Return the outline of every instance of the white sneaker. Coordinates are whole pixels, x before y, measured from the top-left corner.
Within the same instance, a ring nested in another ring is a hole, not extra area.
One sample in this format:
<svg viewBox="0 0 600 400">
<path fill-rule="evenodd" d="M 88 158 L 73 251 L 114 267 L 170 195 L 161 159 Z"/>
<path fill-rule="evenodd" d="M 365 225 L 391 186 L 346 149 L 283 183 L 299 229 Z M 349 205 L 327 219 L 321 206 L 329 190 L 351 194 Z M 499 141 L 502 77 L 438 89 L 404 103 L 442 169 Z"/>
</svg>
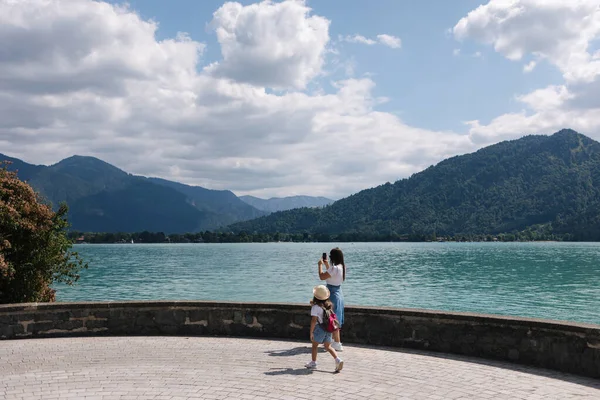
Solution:
<svg viewBox="0 0 600 400">
<path fill-rule="evenodd" d="M 314 361 L 310 361 L 309 363 L 305 364 L 305 367 L 309 369 L 316 369 L 317 367 L 317 363 Z"/>
<path fill-rule="evenodd" d="M 339 372 L 343 369 L 344 361 L 341 359 L 337 360 L 336 361 L 336 365 L 335 372 Z"/>
<path fill-rule="evenodd" d="M 338 352 L 342 352 L 343 351 L 343 347 L 341 343 L 339 342 L 333 342 L 331 346 L 332 346 L 332 348 Z"/>
</svg>

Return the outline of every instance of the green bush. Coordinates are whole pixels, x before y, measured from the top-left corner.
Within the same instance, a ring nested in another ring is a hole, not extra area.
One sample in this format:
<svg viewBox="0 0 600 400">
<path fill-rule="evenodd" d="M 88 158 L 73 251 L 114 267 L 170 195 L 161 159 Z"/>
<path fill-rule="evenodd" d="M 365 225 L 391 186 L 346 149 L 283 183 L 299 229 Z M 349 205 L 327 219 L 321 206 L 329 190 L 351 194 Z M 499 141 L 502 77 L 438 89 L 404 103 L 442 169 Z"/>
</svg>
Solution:
<svg viewBox="0 0 600 400">
<path fill-rule="evenodd" d="M 66 216 L 68 210 L 66 205 L 61 205 L 57 212 L 53 212 L 50 206 L 44 203 L 33 189 L 26 183 L 18 179 L 15 173 L 7 171 L 4 165 L 0 165 L 0 303 L 45 302 L 55 301 L 55 291 L 50 286 L 57 281 L 71 285 L 79 279 L 79 271 L 88 266 L 76 253 L 71 251 L 71 243 L 66 234 L 67 223 Z"/>
</svg>

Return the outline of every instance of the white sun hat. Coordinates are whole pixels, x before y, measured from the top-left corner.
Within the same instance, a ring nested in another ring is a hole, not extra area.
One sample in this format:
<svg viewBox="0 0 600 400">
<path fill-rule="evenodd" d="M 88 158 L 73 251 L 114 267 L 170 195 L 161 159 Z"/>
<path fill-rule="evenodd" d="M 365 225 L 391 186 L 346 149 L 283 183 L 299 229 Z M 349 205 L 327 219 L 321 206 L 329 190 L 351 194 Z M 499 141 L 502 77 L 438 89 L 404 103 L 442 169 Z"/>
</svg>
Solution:
<svg viewBox="0 0 600 400">
<path fill-rule="evenodd" d="M 324 285 L 318 285 L 313 288 L 313 296 L 319 300 L 327 300 L 330 296 L 330 292 L 328 288 Z"/>
</svg>

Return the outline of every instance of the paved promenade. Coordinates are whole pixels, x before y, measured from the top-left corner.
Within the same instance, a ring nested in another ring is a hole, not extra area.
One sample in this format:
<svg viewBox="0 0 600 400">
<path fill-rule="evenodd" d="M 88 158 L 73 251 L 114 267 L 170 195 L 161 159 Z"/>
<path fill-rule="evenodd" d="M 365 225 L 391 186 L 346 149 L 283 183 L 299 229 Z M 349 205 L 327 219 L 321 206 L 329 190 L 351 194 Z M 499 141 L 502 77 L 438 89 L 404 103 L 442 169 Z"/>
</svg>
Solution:
<svg viewBox="0 0 600 400">
<path fill-rule="evenodd" d="M 313 372 L 302 367 L 311 357 L 307 342 L 197 337 L 97 337 L 91 338 L 38 339 L 0 341 L 0 399 L 167 399 L 172 400 L 195 399 L 424 399 L 600 399 L 600 381 L 502 363 L 422 352 L 348 346 L 342 354 L 345 361 L 344 371 L 333 374 L 334 362 L 324 351 L 319 353 L 319 368 Z"/>
</svg>

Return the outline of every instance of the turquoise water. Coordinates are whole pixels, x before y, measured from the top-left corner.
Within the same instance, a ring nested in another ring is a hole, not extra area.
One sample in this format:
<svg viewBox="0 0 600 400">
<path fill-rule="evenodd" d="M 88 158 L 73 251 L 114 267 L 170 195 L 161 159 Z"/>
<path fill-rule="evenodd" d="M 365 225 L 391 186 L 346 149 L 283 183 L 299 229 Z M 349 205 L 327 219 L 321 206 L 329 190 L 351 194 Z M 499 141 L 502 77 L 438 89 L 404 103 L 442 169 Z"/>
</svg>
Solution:
<svg viewBox="0 0 600 400">
<path fill-rule="evenodd" d="M 344 291 L 347 304 L 401 307 L 461 311 L 600 323 L 600 243 L 344 243 L 339 246 L 344 250 L 348 271 Z M 320 243 L 272 243 L 268 244 L 190 244 L 76 245 L 75 249 L 89 262 L 90 268 L 82 273 L 81 281 L 74 287 L 58 286 L 58 301 L 142 300 L 149 299 L 260 301 L 269 302 L 307 302 L 311 296 L 313 286 L 317 284 L 317 260 L 333 245 Z"/>
</svg>

